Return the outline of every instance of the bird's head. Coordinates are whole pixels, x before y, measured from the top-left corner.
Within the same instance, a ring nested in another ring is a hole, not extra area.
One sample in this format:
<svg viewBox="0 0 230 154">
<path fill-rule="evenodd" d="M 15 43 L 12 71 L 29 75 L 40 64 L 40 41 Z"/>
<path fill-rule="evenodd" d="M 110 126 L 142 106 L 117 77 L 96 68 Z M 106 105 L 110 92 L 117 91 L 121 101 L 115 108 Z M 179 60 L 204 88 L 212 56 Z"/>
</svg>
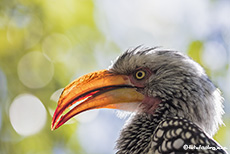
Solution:
<svg viewBox="0 0 230 154">
<path fill-rule="evenodd" d="M 210 135 L 213 135 L 216 131 L 218 127 L 222 122 L 221 117 L 223 113 L 222 102 L 222 98 L 218 89 L 214 86 L 205 73 L 201 66 L 188 57 L 176 51 L 160 50 L 156 48 L 149 48 L 137 47 L 137 48 L 129 50 L 119 56 L 109 69 L 90 73 L 75 80 L 66 87 L 60 97 L 57 108 L 54 114 L 52 122 L 52 130 L 56 129 L 62 125 L 68 120 L 74 116 L 82 112 L 93 109 L 106 108 L 117 109 L 140 113 L 154 114 L 157 109 L 161 106 L 165 106 L 168 110 L 165 114 L 169 116 L 177 116 L 184 117 L 194 122 Z"/>
</svg>

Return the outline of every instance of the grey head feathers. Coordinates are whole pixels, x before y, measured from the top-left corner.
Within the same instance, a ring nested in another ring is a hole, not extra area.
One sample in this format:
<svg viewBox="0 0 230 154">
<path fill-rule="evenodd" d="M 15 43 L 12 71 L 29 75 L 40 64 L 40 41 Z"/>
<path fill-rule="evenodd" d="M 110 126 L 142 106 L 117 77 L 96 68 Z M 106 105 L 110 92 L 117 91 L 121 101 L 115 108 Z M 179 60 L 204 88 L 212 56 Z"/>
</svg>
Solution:
<svg viewBox="0 0 230 154">
<path fill-rule="evenodd" d="M 157 48 L 147 48 L 139 46 L 139 47 L 132 49 L 128 50 L 119 57 L 110 68 L 111 71 L 118 74 L 122 74 L 129 75 L 133 73 L 136 69 L 141 68 L 147 68 L 151 70 L 152 74 L 146 82 L 144 88 L 140 90 L 143 94 L 149 97 L 157 98 L 161 98 L 161 104 L 164 104 L 164 102 L 171 102 L 172 106 L 167 113 L 171 116 L 177 116 L 185 118 L 195 123 L 210 136 L 214 135 L 220 125 L 223 123 L 221 118 L 223 113 L 224 113 L 222 103 L 223 99 L 220 94 L 220 92 L 209 79 L 202 67 L 197 63 L 187 56 L 179 52 L 175 51 L 165 50 Z"/>
</svg>

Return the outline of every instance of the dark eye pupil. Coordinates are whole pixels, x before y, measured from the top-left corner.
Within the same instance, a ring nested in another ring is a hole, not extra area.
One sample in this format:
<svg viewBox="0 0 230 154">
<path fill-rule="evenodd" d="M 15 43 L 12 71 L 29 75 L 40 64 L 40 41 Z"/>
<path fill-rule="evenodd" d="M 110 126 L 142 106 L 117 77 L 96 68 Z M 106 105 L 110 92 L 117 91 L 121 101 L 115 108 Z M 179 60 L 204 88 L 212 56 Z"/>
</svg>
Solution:
<svg viewBox="0 0 230 154">
<path fill-rule="evenodd" d="M 142 77 L 143 73 L 142 72 L 138 72 L 137 76 L 140 77 Z"/>
</svg>

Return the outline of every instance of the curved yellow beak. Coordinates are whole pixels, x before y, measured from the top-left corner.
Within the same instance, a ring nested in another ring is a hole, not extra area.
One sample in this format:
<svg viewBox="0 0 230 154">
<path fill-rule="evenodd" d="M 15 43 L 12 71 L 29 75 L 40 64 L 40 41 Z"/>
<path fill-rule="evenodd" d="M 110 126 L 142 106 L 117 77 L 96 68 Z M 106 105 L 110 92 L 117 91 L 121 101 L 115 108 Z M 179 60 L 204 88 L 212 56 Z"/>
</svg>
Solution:
<svg viewBox="0 0 230 154">
<path fill-rule="evenodd" d="M 131 84 L 128 76 L 122 75 L 117 75 L 112 73 L 107 70 L 102 70 L 96 72 L 90 73 L 79 78 L 75 80 L 66 87 L 63 91 L 59 99 L 57 107 L 53 116 L 51 130 L 55 130 L 62 125 L 71 118 L 76 115 L 84 111 L 93 109 L 106 108 L 119 109 L 123 103 L 135 103 L 140 102 L 145 98 L 142 94 L 136 91 L 136 87 Z"/>
</svg>

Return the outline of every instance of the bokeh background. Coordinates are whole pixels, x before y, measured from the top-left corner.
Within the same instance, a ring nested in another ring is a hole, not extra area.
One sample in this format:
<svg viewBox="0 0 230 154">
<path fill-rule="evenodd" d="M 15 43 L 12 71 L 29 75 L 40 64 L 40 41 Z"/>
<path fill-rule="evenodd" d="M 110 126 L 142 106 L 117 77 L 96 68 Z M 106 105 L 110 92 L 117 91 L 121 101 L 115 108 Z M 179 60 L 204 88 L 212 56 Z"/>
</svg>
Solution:
<svg viewBox="0 0 230 154">
<path fill-rule="evenodd" d="M 71 154 L 75 153 L 84 154 L 110 154 L 115 153 L 114 146 L 126 118 L 121 119 L 116 116 L 117 112 L 108 109 L 89 111 L 78 116 L 56 131 L 50 131 L 51 119 L 56 106 L 57 100 L 63 88 L 74 79 L 86 73 L 101 69 L 107 68 L 116 57 L 128 48 L 143 45 L 152 47 L 157 46 L 180 51 L 186 53 L 203 66 L 214 83 L 220 88 L 225 99 L 224 104 L 226 113 L 223 118 L 225 123 L 214 137 L 224 147 L 230 152 L 230 63 L 230 0 L 175 0 L 171 1 L 161 0 L 118 0 L 114 1 L 102 0 L 6 0 L 0 0 L 0 154 Z"/>
</svg>

